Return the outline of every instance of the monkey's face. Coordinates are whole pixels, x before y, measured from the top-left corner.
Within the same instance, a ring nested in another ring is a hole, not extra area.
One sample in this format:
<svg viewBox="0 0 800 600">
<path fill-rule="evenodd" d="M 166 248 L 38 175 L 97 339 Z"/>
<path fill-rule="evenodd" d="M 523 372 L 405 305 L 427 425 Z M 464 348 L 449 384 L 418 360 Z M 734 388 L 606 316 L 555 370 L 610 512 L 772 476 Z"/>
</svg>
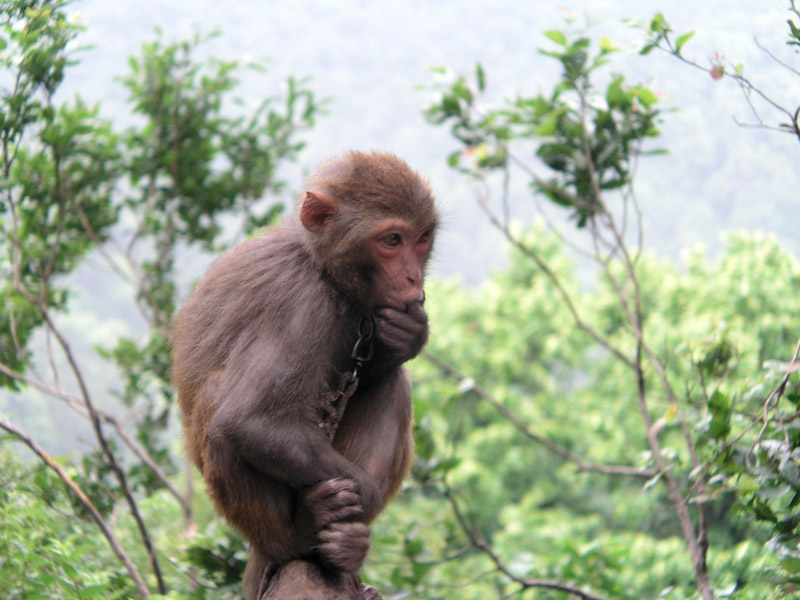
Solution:
<svg viewBox="0 0 800 600">
<path fill-rule="evenodd" d="M 425 297 L 423 290 L 425 267 L 432 248 L 435 229 L 435 224 L 419 225 L 400 218 L 388 218 L 378 224 L 367 240 L 368 252 L 374 266 L 373 292 L 375 305 L 393 307 L 403 310 L 408 303 L 421 300 Z"/>
<path fill-rule="evenodd" d="M 355 152 L 326 163 L 309 180 L 307 191 L 300 207 L 300 221 L 305 229 L 305 239 L 314 261 L 357 310 L 368 311 L 380 307 L 391 307 L 404 311 L 408 305 L 423 299 L 424 268 L 431 251 L 438 215 L 429 186 L 402 161 L 392 155 L 378 153 L 366 154 Z"/>
</svg>

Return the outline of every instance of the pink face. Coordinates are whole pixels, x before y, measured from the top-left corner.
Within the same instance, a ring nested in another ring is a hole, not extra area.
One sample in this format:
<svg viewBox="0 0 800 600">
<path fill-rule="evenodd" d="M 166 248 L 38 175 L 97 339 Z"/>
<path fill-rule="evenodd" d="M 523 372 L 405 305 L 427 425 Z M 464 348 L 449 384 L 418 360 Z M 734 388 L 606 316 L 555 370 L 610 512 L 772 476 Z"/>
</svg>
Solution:
<svg viewBox="0 0 800 600">
<path fill-rule="evenodd" d="M 369 238 L 369 250 L 375 261 L 377 272 L 375 283 L 376 297 L 376 306 L 389 306 L 404 310 L 407 303 L 423 300 L 424 267 L 432 248 L 434 225 L 423 227 L 411 224 L 402 219 L 390 219 L 381 223 Z"/>
</svg>

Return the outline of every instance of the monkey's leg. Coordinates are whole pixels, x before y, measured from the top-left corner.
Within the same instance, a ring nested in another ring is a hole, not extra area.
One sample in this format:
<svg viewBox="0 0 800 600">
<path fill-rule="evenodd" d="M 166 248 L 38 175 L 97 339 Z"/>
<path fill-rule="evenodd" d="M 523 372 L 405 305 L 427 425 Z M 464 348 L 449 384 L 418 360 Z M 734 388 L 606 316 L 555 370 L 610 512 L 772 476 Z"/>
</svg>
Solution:
<svg viewBox="0 0 800 600">
<path fill-rule="evenodd" d="M 327 567 L 346 572 L 356 572 L 362 565 L 369 547 L 369 528 L 359 521 L 364 517 L 364 511 L 359 502 L 358 487 L 355 481 L 344 478 L 334 478 L 315 485 L 301 497 L 295 521 L 295 529 L 299 540 L 306 540 L 303 545 L 311 544 L 315 555 Z"/>
<path fill-rule="evenodd" d="M 260 599 L 267 587 L 270 580 L 277 570 L 275 563 L 259 552 L 257 548 L 250 544 L 248 551 L 248 561 L 243 580 L 243 592 L 247 600 L 256 600 Z"/>
</svg>

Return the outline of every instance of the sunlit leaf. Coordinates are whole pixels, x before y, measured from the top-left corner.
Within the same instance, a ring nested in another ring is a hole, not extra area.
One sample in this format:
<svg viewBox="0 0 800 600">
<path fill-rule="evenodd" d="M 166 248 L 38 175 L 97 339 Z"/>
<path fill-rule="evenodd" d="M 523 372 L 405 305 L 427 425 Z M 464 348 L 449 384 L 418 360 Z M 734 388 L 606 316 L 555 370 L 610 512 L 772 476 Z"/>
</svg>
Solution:
<svg viewBox="0 0 800 600">
<path fill-rule="evenodd" d="M 676 53 L 680 54 L 682 48 L 693 36 L 695 32 L 691 31 L 681 35 L 676 39 L 675 44 Z"/>
<path fill-rule="evenodd" d="M 567 38 L 565 34 L 561 31 L 555 30 L 547 30 L 543 32 L 545 36 L 557 44 L 563 46 L 567 46 Z"/>
</svg>

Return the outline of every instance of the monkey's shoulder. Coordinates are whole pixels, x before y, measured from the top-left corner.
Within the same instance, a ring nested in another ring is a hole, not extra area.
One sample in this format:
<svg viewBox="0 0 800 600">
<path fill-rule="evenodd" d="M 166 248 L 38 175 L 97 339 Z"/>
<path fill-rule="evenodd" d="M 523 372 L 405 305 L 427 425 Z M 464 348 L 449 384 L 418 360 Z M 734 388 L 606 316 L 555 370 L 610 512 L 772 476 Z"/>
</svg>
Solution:
<svg viewBox="0 0 800 600">
<path fill-rule="evenodd" d="M 312 324 L 324 315 L 330 316 L 340 311 L 334 292 L 327 281 L 323 278 L 299 232 L 291 226 L 281 226 L 249 239 L 228 250 L 210 268 L 195 290 L 195 295 L 203 298 L 203 304 L 219 318 L 229 318 L 241 323 L 263 320 L 270 330 L 279 330 L 292 324 L 307 321 Z"/>
<path fill-rule="evenodd" d="M 198 285 L 196 291 L 201 294 L 226 294 L 235 292 L 235 296 L 250 304 L 258 298 L 269 301 L 272 296 L 279 296 L 287 290 L 280 287 L 291 281 L 308 280 L 313 274 L 313 265 L 311 256 L 299 236 L 286 235 L 278 228 L 249 239 L 229 249 L 214 262 Z"/>
</svg>

